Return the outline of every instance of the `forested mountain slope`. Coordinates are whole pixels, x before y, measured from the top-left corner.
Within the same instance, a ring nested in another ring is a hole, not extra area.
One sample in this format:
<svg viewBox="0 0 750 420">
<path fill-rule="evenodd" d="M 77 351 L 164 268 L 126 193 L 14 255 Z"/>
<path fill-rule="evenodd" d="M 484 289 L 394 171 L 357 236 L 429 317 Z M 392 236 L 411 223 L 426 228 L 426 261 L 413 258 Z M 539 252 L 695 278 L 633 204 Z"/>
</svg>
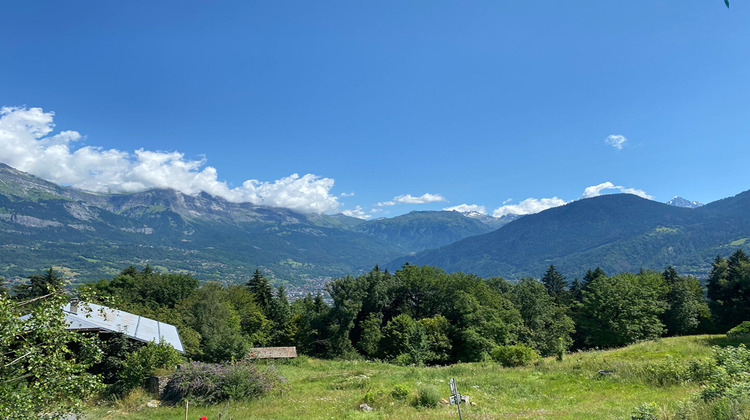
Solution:
<svg viewBox="0 0 750 420">
<path fill-rule="evenodd" d="M 485 276 L 497 275 L 513 278 L 528 276 L 539 277 L 551 263 L 570 278 L 582 276 L 587 269 L 599 266 L 609 273 L 650 268 L 660 270 L 669 265 L 674 265 L 681 273 L 703 275 L 710 269 L 710 263 L 717 254 L 728 255 L 738 248 L 748 249 L 750 238 L 750 191 L 694 209 L 675 207 L 626 194 L 608 195 L 577 201 L 533 215 L 526 216 L 485 235 L 468 238 L 438 249 L 421 252 L 414 256 L 399 258 L 386 266 L 397 267 L 405 263 L 435 265 L 449 271 L 463 271 Z"/>
</svg>

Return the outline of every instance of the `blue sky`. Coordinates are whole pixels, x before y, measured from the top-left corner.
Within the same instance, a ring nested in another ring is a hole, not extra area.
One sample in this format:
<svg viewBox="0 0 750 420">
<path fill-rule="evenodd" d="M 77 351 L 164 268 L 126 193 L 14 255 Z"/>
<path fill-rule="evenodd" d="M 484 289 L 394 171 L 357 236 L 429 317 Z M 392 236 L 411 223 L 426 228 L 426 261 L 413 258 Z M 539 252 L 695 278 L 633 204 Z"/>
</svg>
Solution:
<svg viewBox="0 0 750 420">
<path fill-rule="evenodd" d="M 413 210 L 436 210 L 464 205 L 496 215 L 529 212 L 600 193 L 627 191 L 665 202 L 676 195 L 706 203 L 750 189 L 750 5 L 737 1 L 728 10 L 721 0 L 594 2 L 428 1 L 324 1 L 151 2 L 53 1 L 6 2 L 0 13 L 0 107 L 0 161 L 57 182 L 98 191 L 124 191 L 169 186 L 191 193 L 203 190 L 232 200 L 290 207 L 301 211 L 342 212 L 363 217 L 389 217 Z"/>
</svg>

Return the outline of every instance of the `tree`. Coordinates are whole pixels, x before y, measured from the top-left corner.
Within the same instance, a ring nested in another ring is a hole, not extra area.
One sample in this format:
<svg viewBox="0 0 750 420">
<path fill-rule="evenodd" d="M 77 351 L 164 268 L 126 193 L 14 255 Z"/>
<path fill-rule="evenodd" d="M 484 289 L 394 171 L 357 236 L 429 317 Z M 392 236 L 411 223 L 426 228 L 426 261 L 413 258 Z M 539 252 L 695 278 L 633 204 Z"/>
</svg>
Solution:
<svg viewBox="0 0 750 420">
<path fill-rule="evenodd" d="M 404 364 L 422 364 L 429 356 L 428 344 L 423 326 L 407 314 L 401 314 L 389 321 L 383 329 L 382 349 L 385 357 L 392 360 L 397 359 Z"/>
<path fill-rule="evenodd" d="M 29 277 L 29 282 L 21 285 L 15 286 L 14 289 L 15 295 L 18 300 L 27 300 L 46 295 L 60 290 L 63 285 L 63 278 L 51 267 L 41 275 L 36 274 Z"/>
<path fill-rule="evenodd" d="M 241 320 L 231 303 L 228 296 L 228 292 L 221 284 L 214 282 L 208 282 L 181 303 L 179 311 L 185 319 L 185 323 L 200 335 L 200 354 L 191 355 L 207 362 L 223 362 L 233 359 L 240 359 L 244 357 L 248 346 L 247 339 L 241 334 Z"/>
<path fill-rule="evenodd" d="M 548 356 L 559 353 L 561 344 L 565 350 L 572 345 L 572 335 L 575 328 L 573 320 L 566 313 L 566 308 L 556 303 L 551 296 L 545 293 L 546 286 L 533 279 L 526 278 L 520 281 L 514 288 L 511 298 L 518 309 L 523 320 L 523 327 L 519 333 L 519 340 L 535 349 L 544 356 Z"/>
<path fill-rule="evenodd" d="M 720 331 L 725 331 L 744 320 L 750 319 L 750 258 L 741 250 L 737 250 L 727 259 L 717 256 L 708 279 L 707 288 L 709 303 Z"/>
<path fill-rule="evenodd" d="M 664 325 L 660 319 L 666 307 L 665 297 L 667 288 L 661 275 L 650 272 L 639 274 L 624 273 L 611 277 L 595 277 L 584 291 L 581 308 L 578 314 L 578 323 L 586 344 L 592 347 L 617 347 L 627 345 L 638 340 L 659 338 L 664 333 Z"/>
<path fill-rule="evenodd" d="M 552 298 L 555 303 L 566 305 L 569 303 L 570 299 L 569 293 L 567 289 L 568 283 L 562 274 L 556 269 L 554 265 L 550 265 L 548 269 L 541 280 L 545 287 L 547 292 Z"/>
<path fill-rule="evenodd" d="M 679 276 L 675 269 L 671 266 L 666 269 L 662 275 L 667 284 L 668 290 L 666 297 L 667 307 L 663 317 L 664 323 L 669 334 L 674 335 L 684 335 L 696 332 L 701 321 L 708 318 L 710 314 L 708 307 L 705 301 L 703 290 L 698 280 L 693 277 L 685 277 Z"/>
<path fill-rule="evenodd" d="M 66 330 L 65 316 L 61 309 L 68 298 L 58 289 L 53 287 L 48 293 L 30 300 L 15 302 L 5 295 L 0 293 L 0 392 L 0 417 L 18 419 L 36 419 L 41 416 L 57 418 L 71 412 L 80 412 L 84 400 L 102 388 L 100 378 L 87 372 L 88 368 L 100 359 L 101 353 L 96 344 L 94 337 Z M 42 278 L 53 273 L 50 269 Z"/>
<path fill-rule="evenodd" d="M 380 347 L 380 343 L 383 336 L 381 328 L 382 319 L 377 314 L 371 313 L 362 323 L 361 327 L 362 331 L 360 340 L 357 343 L 357 347 L 364 355 L 371 357 L 375 357 L 378 355 Z"/>
<path fill-rule="evenodd" d="M 267 278 L 262 275 L 258 269 L 256 269 L 251 279 L 246 284 L 247 288 L 255 295 L 257 302 L 266 315 L 268 315 L 268 310 L 271 304 L 273 297 L 273 290 Z"/>
<path fill-rule="evenodd" d="M 240 319 L 240 325 L 242 333 L 250 345 L 259 346 L 266 345 L 270 340 L 272 327 L 272 323 L 265 315 L 256 301 L 255 296 L 244 285 L 233 285 L 228 288 L 228 296 L 229 300 Z"/>
<path fill-rule="evenodd" d="M 291 312 L 290 307 L 284 286 L 280 286 L 277 290 L 277 294 L 273 298 L 269 307 L 269 314 L 272 325 L 271 344 L 278 346 L 284 346 L 292 344 L 295 333 L 293 324 L 291 322 Z"/>
</svg>

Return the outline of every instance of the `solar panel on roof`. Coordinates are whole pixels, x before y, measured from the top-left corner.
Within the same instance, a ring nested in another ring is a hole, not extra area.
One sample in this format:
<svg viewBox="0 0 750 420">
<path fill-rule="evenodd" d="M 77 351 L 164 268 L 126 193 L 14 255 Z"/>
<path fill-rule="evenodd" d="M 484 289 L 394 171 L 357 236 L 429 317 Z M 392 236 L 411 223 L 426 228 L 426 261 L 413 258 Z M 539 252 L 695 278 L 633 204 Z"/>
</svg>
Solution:
<svg viewBox="0 0 750 420">
<path fill-rule="evenodd" d="M 133 339 L 145 342 L 164 342 L 169 344 L 179 352 L 184 353 L 184 349 L 176 327 L 172 325 L 123 311 L 91 303 L 80 302 L 76 305 L 67 304 L 63 307 L 70 329 L 79 330 L 91 330 L 100 329 L 121 333 Z"/>
</svg>

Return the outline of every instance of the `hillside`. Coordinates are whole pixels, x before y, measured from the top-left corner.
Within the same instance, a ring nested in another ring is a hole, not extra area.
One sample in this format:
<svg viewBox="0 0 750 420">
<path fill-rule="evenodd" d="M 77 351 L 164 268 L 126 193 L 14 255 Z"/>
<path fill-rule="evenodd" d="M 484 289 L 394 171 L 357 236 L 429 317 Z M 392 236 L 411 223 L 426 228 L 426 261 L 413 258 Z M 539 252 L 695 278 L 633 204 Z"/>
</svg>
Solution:
<svg viewBox="0 0 750 420">
<path fill-rule="evenodd" d="M 554 264 L 567 278 L 580 277 L 589 269 L 600 265 L 608 274 L 645 268 L 660 270 L 669 265 L 674 265 L 681 274 L 705 275 L 717 254 L 727 255 L 737 248 L 749 249 L 750 243 L 750 191 L 734 196 L 694 209 L 676 207 L 625 194 L 607 195 L 578 201 L 521 218 L 487 234 L 464 239 L 450 245 L 392 261 L 387 267 L 400 267 L 403 263 L 435 265 L 449 271 L 463 271 L 485 276 L 500 275 L 510 279 L 528 276 L 540 277 L 549 265 Z"/>
<path fill-rule="evenodd" d="M 352 361 L 330 361 L 302 357 L 293 361 L 275 363 L 277 371 L 285 377 L 289 388 L 281 393 L 273 393 L 254 401 L 239 401 L 203 407 L 190 404 L 190 415 L 212 418 L 273 419 L 386 418 L 411 419 L 458 419 L 456 407 L 441 402 L 435 407 L 413 407 L 418 387 L 429 387 L 436 390 L 440 398 L 448 399 L 450 394 L 449 380 L 454 377 L 459 392 L 469 396 L 472 404 L 460 407 L 465 419 L 484 418 L 617 419 L 630 418 L 635 408 L 647 403 L 654 407 L 660 418 L 670 418 L 701 386 L 692 382 L 681 383 L 672 379 L 676 367 L 686 367 L 690 360 L 703 360 L 711 357 L 711 345 L 737 344 L 719 336 L 687 336 L 640 343 L 616 350 L 579 352 L 566 356 L 561 363 L 549 357 L 535 366 L 505 368 L 493 362 L 469 363 L 440 367 L 405 367 L 376 362 Z M 142 401 L 130 401 L 129 405 L 91 407 L 86 413 L 94 418 L 127 419 L 135 416 L 148 419 L 174 419 L 184 415 L 184 406 L 151 408 L 145 407 L 150 397 L 146 396 Z M 357 408 L 363 401 L 372 407 L 372 413 L 358 412 Z M 598 374 L 600 370 L 612 371 L 609 375 Z"/>
<path fill-rule="evenodd" d="M 362 223 L 354 227 L 354 230 L 409 250 L 417 251 L 444 246 L 469 236 L 479 235 L 494 230 L 490 226 L 474 218 L 467 217 L 460 213 L 452 211 L 427 211 L 419 212 L 415 211 L 403 215 L 385 219 L 379 219 Z"/>
</svg>

